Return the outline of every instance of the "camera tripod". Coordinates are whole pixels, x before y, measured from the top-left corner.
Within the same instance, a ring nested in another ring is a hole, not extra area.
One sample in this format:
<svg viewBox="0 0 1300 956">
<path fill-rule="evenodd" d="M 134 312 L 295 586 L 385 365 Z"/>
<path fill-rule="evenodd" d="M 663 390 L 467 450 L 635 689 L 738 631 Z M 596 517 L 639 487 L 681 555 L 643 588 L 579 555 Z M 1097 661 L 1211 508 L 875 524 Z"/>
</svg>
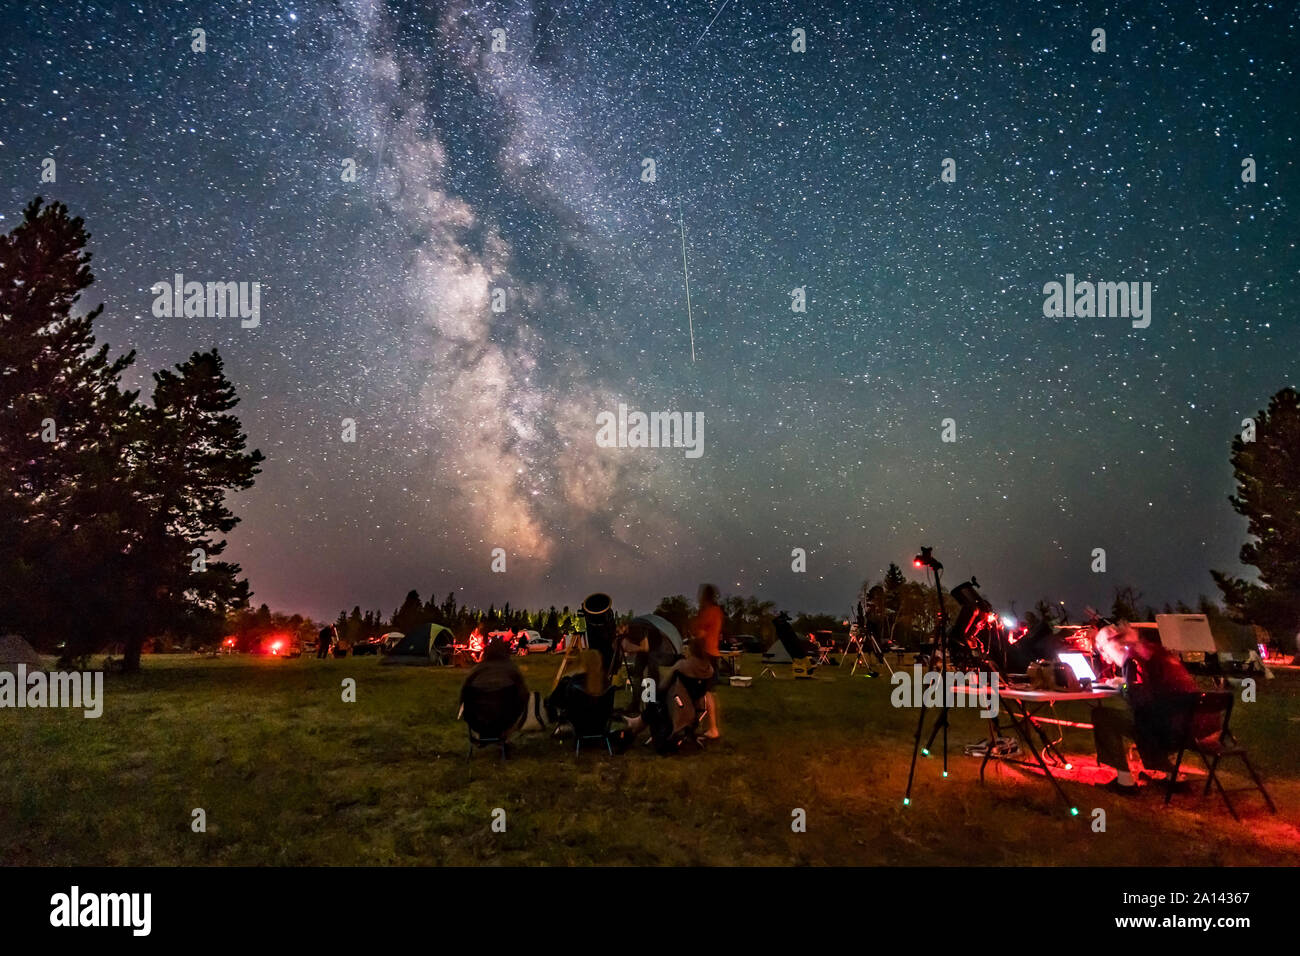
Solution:
<svg viewBox="0 0 1300 956">
<path fill-rule="evenodd" d="M 943 734 L 943 777 L 948 778 L 948 766 L 949 695 L 944 687 L 941 694 L 942 703 L 938 718 L 933 727 L 924 750 L 919 746 L 926 718 L 925 693 L 920 694 L 921 701 L 914 741 L 914 750 L 909 771 L 908 783 L 903 802 L 905 806 L 909 807 L 918 754 L 928 757 L 935 740 L 941 729 Z M 927 567 L 934 572 L 937 608 L 935 623 L 936 638 L 940 654 L 940 676 L 943 680 L 947 667 L 947 643 L 941 579 L 942 564 L 932 557 L 931 548 L 923 547 L 914 562 L 917 567 Z M 933 654 L 931 656 L 929 670 L 933 663 Z"/>
<path fill-rule="evenodd" d="M 868 660 L 861 636 L 865 633 L 869 642 L 871 651 L 892 676 L 893 670 L 888 662 L 880 645 L 875 636 L 868 627 L 862 605 L 860 602 L 856 609 L 856 632 L 851 631 L 850 636 L 840 663 L 841 668 L 851 652 L 855 654 L 855 660 L 849 676 L 854 675 L 859 667 L 865 668 L 871 677 L 879 676 Z"/>
</svg>

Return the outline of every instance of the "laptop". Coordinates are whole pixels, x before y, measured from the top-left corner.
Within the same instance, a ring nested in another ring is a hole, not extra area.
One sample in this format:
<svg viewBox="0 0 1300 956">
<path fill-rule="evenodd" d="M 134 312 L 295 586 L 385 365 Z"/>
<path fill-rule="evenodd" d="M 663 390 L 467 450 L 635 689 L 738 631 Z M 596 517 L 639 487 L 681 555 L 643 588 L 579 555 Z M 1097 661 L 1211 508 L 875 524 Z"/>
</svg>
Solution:
<svg viewBox="0 0 1300 956">
<path fill-rule="evenodd" d="M 1085 654 L 1076 652 L 1063 652 L 1058 655 L 1060 662 L 1068 666 L 1080 682 L 1087 680 L 1094 683 L 1098 679 Z"/>
</svg>

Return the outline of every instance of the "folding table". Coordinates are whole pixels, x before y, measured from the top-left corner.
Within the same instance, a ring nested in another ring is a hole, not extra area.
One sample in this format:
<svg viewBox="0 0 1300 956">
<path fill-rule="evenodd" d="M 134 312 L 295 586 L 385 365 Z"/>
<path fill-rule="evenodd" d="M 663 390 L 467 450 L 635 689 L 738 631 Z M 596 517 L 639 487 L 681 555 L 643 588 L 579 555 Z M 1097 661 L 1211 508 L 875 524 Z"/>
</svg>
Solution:
<svg viewBox="0 0 1300 956">
<path fill-rule="evenodd" d="M 999 714 L 989 719 L 990 742 L 980 766 L 980 779 L 983 783 L 987 764 L 994 755 L 994 746 L 1003 727 L 1000 721 L 1001 713 L 1006 712 L 1011 720 L 1010 726 L 1033 756 L 1036 763 L 1074 816 L 1078 812 L 1052 773 L 1044 754 L 1050 756 L 1061 766 L 1069 766 L 1067 762 L 1044 732 L 1040 725 L 1044 724 L 1092 730 L 1092 723 L 1063 720 L 1054 716 L 1054 706 L 1058 703 L 1074 701 L 1101 701 L 1118 696 L 1118 688 L 1096 687 L 1086 691 L 1055 691 L 1020 689 L 1004 687 L 998 690 Z M 1033 767 L 1032 762 L 999 757 L 998 759 Z M 1033 739 L 1036 733 L 1041 741 L 1041 748 L 1035 745 Z M 1043 710 L 1053 710 L 1053 716 L 1043 716 Z"/>
</svg>

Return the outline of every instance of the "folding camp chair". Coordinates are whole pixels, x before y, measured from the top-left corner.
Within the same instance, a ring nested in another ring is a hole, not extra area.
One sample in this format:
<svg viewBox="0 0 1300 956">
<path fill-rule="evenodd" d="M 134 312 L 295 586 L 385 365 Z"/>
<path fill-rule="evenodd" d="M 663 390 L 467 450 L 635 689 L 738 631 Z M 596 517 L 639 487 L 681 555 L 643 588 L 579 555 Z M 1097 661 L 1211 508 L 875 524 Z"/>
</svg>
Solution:
<svg viewBox="0 0 1300 956">
<path fill-rule="evenodd" d="M 699 731 L 704 719 L 709 715 L 708 706 L 708 695 L 716 683 L 716 677 L 704 678 L 688 677 L 677 670 L 665 693 L 669 694 L 673 693 L 672 683 L 679 683 L 685 695 L 690 701 L 694 712 L 694 719 L 689 727 L 685 727 L 677 733 L 678 741 L 689 739 L 702 749 L 703 744 Z"/>
<path fill-rule="evenodd" d="M 1189 749 L 1196 753 L 1206 766 L 1208 776 L 1202 796 L 1208 795 L 1212 785 L 1217 787 L 1234 820 L 1241 820 L 1228 794 L 1257 790 L 1261 793 L 1270 811 L 1276 815 L 1277 810 L 1259 775 L 1249 760 L 1246 749 L 1238 743 L 1228 727 L 1234 699 L 1232 692 L 1214 691 L 1186 695 L 1186 703 L 1182 711 L 1184 722 L 1181 744 L 1167 788 L 1165 803 L 1171 802 L 1184 753 Z M 1253 782 L 1253 786 L 1226 789 L 1218 776 L 1219 763 L 1230 756 L 1241 760 Z M 1217 732 L 1197 740 L 1198 717 L 1203 726 L 1211 718 L 1222 721 Z"/>
<path fill-rule="evenodd" d="M 487 690 L 471 687 L 463 688 L 463 716 L 468 728 L 469 748 L 467 760 L 472 758 L 475 749 L 494 744 L 500 745 L 501 759 L 506 760 L 506 746 L 508 732 L 519 720 L 523 713 L 523 705 L 520 701 L 518 688 L 512 685 L 501 688 Z"/>
<path fill-rule="evenodd" d="M 614 708 L 615 688 L 611 687 L 598 697 L 590 695 L 575 684 L 570 690 L 565 700 L 565 716 L 572 726 L 575 737 L 575 754 L 580 754 L 582 741 L 587 740 L 603 740 L 609 753 L 613 755 L 610 728 Z"/>
<path fill-rule="evenodd" d="M 436 641 L 431 643 L 429 656 L 433 665 L 438 666 L 446 666 L 451 663 L 452 655 L 452 648 L 450 644 L 444 645 L 439 645 Z"/>
</svg>

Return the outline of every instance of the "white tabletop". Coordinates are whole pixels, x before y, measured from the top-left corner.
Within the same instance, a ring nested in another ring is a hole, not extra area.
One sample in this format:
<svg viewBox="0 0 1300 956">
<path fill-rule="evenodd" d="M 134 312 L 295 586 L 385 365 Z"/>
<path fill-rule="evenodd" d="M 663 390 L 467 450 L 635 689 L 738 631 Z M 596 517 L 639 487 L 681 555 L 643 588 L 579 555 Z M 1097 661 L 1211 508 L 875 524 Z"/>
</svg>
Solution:
<svg viewBox="0 0 1300 956">
<path fill-rule="evenodd" d="M 1048 701 L 1052 702 L 1063 701 L 1098 700 L 1113 697 L 1119 694 L 1119 688 L 1104 685 L 1094 687 L 1087 691 L 1072 692 L 1068 691 L 1000 688 L 998 692 L 1000 698 L 1030 701 Z"/>
<path fill-rule="evenodd" d="M 1087 691 L 1072 692 L 1068 691 L 1042 690 L 1024 688 L 998 687 L 998 697 L 1013 700 L 1051 702 L 1094 700 L 1108 699 L 1119 694 L 1119 688 L 1106 685 L 1098 685 Z M 956 694 L 976 694 L 981 689 L 958 684 L 953 689 Z"/>
</svg>

